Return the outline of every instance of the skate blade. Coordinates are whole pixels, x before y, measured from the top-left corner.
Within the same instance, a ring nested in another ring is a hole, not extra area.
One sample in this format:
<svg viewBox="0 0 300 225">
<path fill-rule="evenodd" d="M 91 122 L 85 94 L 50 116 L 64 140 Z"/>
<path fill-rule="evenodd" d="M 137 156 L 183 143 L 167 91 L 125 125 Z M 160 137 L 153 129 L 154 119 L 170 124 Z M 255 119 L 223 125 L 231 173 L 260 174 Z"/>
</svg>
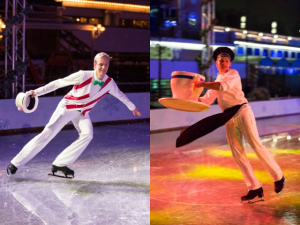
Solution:
<svg viewBox="0 0 300 225">
<path fill-rule="evenodd" d="M 256 197 L 256 198 L 249 200 L 245 200 L 241 201 L 241 204 L 252 204 L 262 201 L 266 200 L 263 198 L 265 197 Z"/>
<path fill-rule="evenodd" d="M 6 174 L 9 178 L 12 174 L 13 175 L 9 170 L 6 170 Z"/>
<path fill-rule="evenodd" d="M 59 175 L 54 174 L 54 175 L 50 173 L 47 175 L 61 178 L 72 179 L 75 177 L 70 177 L 66 176 L 68 177 Z"/>
</svg>

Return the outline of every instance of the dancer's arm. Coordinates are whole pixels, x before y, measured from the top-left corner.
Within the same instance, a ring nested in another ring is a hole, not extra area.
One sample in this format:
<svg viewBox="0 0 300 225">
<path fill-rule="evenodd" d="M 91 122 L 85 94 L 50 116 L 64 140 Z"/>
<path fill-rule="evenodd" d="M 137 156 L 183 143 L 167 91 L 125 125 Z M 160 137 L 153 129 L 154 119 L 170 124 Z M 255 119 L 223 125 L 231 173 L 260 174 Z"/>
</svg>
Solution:
<svg viewBox="0 0 300 225">
<path fill-rule="evenodd" d="M 109 92 L 112 95 L 118 99 L 122 102 L 127 106 L 129 110 L 131 110 L 134 115 L 141 116 L 141 114 L 140 112 L 135 106 L 127 97 L 118 87 L 114 80 L 112 80 L 112 86 Z"/>
<path fill-rule="evenodd" d="M 194 88 L 198 88 L 203 87 L 205 88 L 219 91 L 220 89 L 220 82 L 206 82 L 198 81 L 194 81 Z"/>
<path fill-rule="evenodd" d="M 80 83 L 82 79 L 83 73 L 82 71 L 78 71 L 78 72 L 72 74 L 64 78 L 53 81 L 46 85 L 41 87 L 34 90 L 30 90 L 33 96 L 39 96 L 44 95 L 51 92 L 56 90 L 56 89 L 71 85 L 79 84 Z"/>
</svg>

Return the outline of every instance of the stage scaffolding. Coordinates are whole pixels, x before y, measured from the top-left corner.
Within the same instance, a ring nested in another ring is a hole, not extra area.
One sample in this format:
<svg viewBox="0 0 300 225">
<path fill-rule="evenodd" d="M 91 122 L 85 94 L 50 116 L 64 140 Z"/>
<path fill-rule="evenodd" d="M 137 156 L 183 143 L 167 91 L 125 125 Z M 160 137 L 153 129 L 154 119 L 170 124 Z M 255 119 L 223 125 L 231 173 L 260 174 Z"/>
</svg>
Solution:
<svg viewBox="0 0 300 225">
<path fill-rule="evenodd" d="M 23 20 L 18 24 L 13 24 L 11 27 L 11 37 L 5 36 L 5 75 L 6 77 L 9 70 L 15 71 L 16 67 L 16 63 L 19 61 L 25 63 L 25 14 L 23 14 Z M 14 17 L 20 13 L 21 11 L 25 9 L 26 5 L 26 0 L 6 0 L 5 9 L 5 21 Z M 24 92 L 25 90 L 25 73 L 23 73 L 22 76 L 14 76 L 14 80 L 12 83 L 12 98 L 15 98 L 16 94 L 20 90 Z M 5 96 L 6 98 L 8 94 L 6 90 Z M 11 48 L 7 47 L 11 44 Z M 11 43 L 8 41 L 11 40 Z"/>
<path fill-rule="evenodd" d="M 202 19 L 201 26 L 201 31 L 206 30 L 207 34 L 203 36 L 202 35 L 201 43 L 205 45 L 202 51 L 201 60 L 201 64 L 203 65 L 207 63 L 210 59 L 212 56 L 213 51 L 213 47 L 215 44 L 215 36 L 212 22 L 215 18 L 215 0 L 205 0 L 201 6 Z M 208 79 L 207 81 L 212 81 L 214 76 L 214 66 L 212 65 L 204 72 L 206 72 Z"/>
</svg>

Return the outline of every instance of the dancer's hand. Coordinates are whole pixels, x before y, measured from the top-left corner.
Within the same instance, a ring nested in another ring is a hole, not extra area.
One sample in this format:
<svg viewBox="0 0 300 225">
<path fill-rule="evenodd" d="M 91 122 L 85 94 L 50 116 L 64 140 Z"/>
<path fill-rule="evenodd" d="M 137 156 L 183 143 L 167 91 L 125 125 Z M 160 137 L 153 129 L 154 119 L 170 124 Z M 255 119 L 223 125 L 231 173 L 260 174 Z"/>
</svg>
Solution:
<svg viewBox="0 0 300 225">
<path fill-rule="evenodd" d="M 28 91 L 32 93 L 31 94 L 34 98 L 36 95 L 36 94 L 34 90 L 33 90 Z"/>
<path fill-rule="evenodd" d="M 140 111 L 136 108 L 133 110 L 132 111 L 133 115 L 141 116 L 141 115 Z"/>
<path fill-rule="evenodd" d="M 202 85 L 204 82 L 196 80 L 193 80 L 193 85 L 194 83 L 193 90 L 195 90 L 197 88 L 204 87 Z"/>
</svg>

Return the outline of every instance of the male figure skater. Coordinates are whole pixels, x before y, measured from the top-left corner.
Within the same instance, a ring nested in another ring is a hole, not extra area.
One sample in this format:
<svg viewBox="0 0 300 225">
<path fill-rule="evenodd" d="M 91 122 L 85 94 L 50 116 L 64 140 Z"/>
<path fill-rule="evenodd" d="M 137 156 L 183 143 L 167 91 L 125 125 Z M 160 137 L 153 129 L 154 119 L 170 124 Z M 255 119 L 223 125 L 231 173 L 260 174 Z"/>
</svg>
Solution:
<svg viewBox="0 0 300 225">
<path fill-rule="evenodd" d="M 241 201 L 250 201 L 256 197 L 263 198 L 263 189 L 261 184 L 255 176 L 252 168 L 245 153 L 243 143 L 243 136 L 244 136 L 254 151 L 265 168 L 269 173 L 273 180 L 275 185 L 275 192 L 280 193 L 284 186 L 285 179 L 280 168 L 269 151 L 264 147 L 260 141 L 255 120 L 252 109 L 244 95 L 239 74 L 236 70 L 230 68 L 235 55 L 231 49 L 226 47 L 218 47 L 213 53 L 213 57 L 216 62 L 216 66 L 218 70 L 218 75 L 215 82 L 207 82 L 195 81 L 195 87 L 204 87 L 209 89 L 203 97 L 199 97 L 199 101 L 211 105 L 217 97 L 218 101 L 218 104 L 222 111 L 224 111 L 234 106 L 240 105 L 240 107 L 236 114 L 226 123 L 226 131 L 228 143 L 235 160 L 239 166 L 245 180 L 248 190 L 247 195 L 241 197 Z"/>
<path fill-rule="evenodd" d="M 64 78 L 53 81 L 46 85 L 35 90 L 31 90 L 32 96 L 40 96 L 69 85 L 74 85 L 73 89 L 61 100 L 52 116 L 42 132 L 25 145 L 18 155 L 13 158 L 10 164 L 7 168 L 7 175 L 15 174 L 18 168 L 24 165 L 45 147 L 68 122 L 72 121 L 79 134 L 79 138 L 59 154 L 53 163 L 52 168 L 52 174 L 55 175 L 55 172 L 60 171 L 65 174 L 66 177 L 71 174 L 74 178 L 74 171 L 68 168 L 67 166 L 73 163 L 81 154 L 93 138 L 93 130 L 92 123 L 89 117 L 89 112 L 103 96 L 109 93 L 124 103 L 134 115 L 141 116 L 141 114 L 132 102 L 127 98 L 125 94 L 120 91 L 113 79 L 106 75 L 111 57 L 107 53 L 101 52 L 96 55 L 94 59 L 94 70 L 88 71 L 79 71 Z"/>
</svg>

